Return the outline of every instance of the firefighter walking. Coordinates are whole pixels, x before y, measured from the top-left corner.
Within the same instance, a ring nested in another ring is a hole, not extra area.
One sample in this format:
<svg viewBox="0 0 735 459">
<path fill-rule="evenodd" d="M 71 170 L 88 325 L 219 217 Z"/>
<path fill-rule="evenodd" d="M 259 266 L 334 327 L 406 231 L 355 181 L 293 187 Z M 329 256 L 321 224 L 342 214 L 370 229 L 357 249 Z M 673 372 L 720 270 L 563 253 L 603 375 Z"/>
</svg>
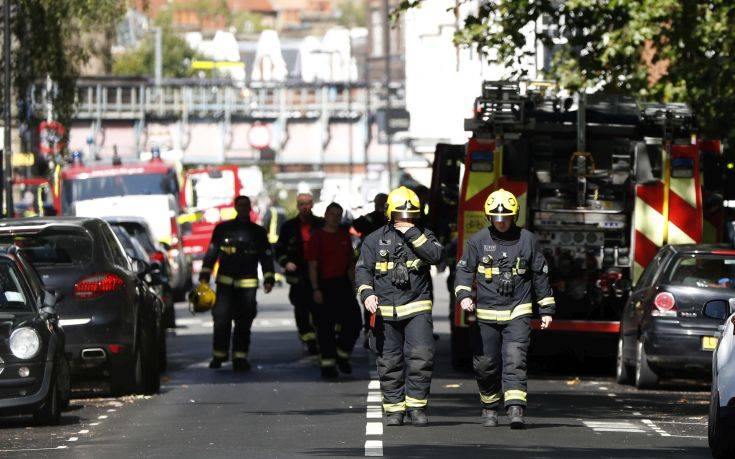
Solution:
<svg viewBox="0 0 735 459">
<path fill-rule="evenodd" d="M 220 368 L 223 362 L 228 360 L 231 335 L 232 337 L 232 366 L 234 371 L 247 371 L 251 368 L 247 359 L 250 343 L 251 327 L 257 311 L 256 294 L 258 286 L 258 262 L 264 272 L 264 291 L 269 294 L 274 284 L 273 261 L 271 248 L 265 230 L 260 226 L 250 221 L 251 202 L 247 196 L 237 196 L 234 203 L 237 214 L 236 218 L 220 223 L 215 227 L 209 247 L 204 259 L 199 278 L 200 283 L 208 284 L 215 264 L 220 262 L 215 281 L 217 286 L 215 306 L 212 310 L 214 324 L 213 343 L 213 357 L 208 367 L 214 369 Z M 232 325 L 233 320 L 235 324 L 233 334 Z"/>
<path fill-rule="evenodd" d="M 313 215 L 311 211 L 313 207 L 313 196 L 308 193 L 299 193 L 297 197 L 298 216 L 283 223 L 278 241 L 275 247 L 276 258 L 278 262 L 284 269 L 287 282 L 290 284 L 289 299 L 294 308 L 294 315 L 300 339 L 311 355 L 318 354 L 318 349 L 315 330 L 312 320 L 313 294 L 308 276 L 308 266 L 304 258 L 306 246 L 314 233 L 324 225 L 324 220 Z"/>
<path fill-rule="evenodd" d="M 349 359 L 355 343 L 360 333 L 361 317 L 354 290 L 354 254 L 350 235 L 347 229 L 340 226 L 344 209 L 338 204 L 332 202 L 325 210 L 325 225 L 315 233 L 309 242 L 305 256 L 309 264 L 310 281 L 314 295 L 313 315 L 316 328 L 320 354 L 321 373 L 323 378 L 332 379 L 338 377 L 337 368 L 343 374 L 351 374 L 352 370 Z"/>
<path fill-rule="evenodd" d="M 370 346 L 377 356 L 377 367 L 388 426 L 402 426 L 405 414 L 415 426 L 426 426 L 428 422 L 426 410 L 428 403 L 434 359 L 434 348 L 430 278 L 430 266 L 438 264 L 441 260 L 443 251 L 432 232 L 414 225 L 420 216 L 420 203 L 415 193 L 404 186 L 389 193 L 386 213 L 390 222 L 365 238 L 356 268 L 356 283 L 361 300 L 371 314 L 371 329 Z"/>
<path fill-rule="evenodd" d="M 506 190 L 500 189 L 490 194 L 485 203 L 484 211 L 490 225 L 474 234 L 467 242 L 456 270 L 455 293 L 462 308 L 467 311 L 476 310 L 477 321 L 470 330 L 473 352 L 473 365 L 480 394 L 483 424 L 489 427 L 498 425 L 498 409 L 502 399 L 512 428 L 521 429 L 525 427 L 523 416 L 527 400 L 527 353 L 530 342 L 532 298 L 537 298 L 542 329 L 549 328 L 555 309 L 554 297 L 548 281 L 546 260 L 540 250 L 536 235 L 515 225 L 519 208 L 516 197 Z M 472 298 L 472 283 L 476 283 L 477 305 Z"/>
</svg>

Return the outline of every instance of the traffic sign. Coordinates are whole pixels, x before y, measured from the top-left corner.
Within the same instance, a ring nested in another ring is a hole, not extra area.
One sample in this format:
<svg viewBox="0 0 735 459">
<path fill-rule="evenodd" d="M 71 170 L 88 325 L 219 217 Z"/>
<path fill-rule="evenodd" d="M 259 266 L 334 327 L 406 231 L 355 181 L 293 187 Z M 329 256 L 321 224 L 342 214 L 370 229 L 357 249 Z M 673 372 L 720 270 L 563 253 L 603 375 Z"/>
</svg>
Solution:
<svg viewBox="0 0 735 459">
<path fill-rule="evenodd" d="M 63 139 L 65 132 L 65 128 L 61 123 L 51 120 L 53 121 L 44 121 L 39 124 L 39 149 L 41 153 L 49 155 L 59 154 L 62 151 L 64 146 Z"/>
<path fill-rule="evenodd" d="M 270 145 L 272 136 L 269 126 L 263 123 L 255 122 L 248 131 L 247 138 L 250 146 L 258 150 L 262 150 L 266 148 Z"/>
</svg>

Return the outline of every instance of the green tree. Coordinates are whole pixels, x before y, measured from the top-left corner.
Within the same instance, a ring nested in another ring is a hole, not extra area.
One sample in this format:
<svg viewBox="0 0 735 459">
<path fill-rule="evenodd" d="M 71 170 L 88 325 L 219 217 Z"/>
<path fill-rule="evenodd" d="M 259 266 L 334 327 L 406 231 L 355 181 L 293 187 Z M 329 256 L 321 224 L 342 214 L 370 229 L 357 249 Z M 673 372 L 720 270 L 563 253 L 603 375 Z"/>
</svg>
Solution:
<svg viewBox="0 0 735 459">
<path fill-rule="evenodd" d="M 365 27 L 367 23 L 366 18 L 366 5 L 364 0 L 341 0 L 337 6 L 338 14 L 338 23 L 343 26 L 348 27 Z"/>
<path fill-rule="evenodd" d="M 553 63 L 547 77 L 558 81 L 562 87 L 572 90 L 594 87 L 610 92 L 634 94 L 646 99 L 687 102 L 698 115 L 703 134 L 735 141 L 735 82 L 732 77 L 735 72 L 735 2 L 727 0 L 489 0 L 480 3 L 476 13 L 468 16 L 455 35 L 455 43 L 475 47 L 492 62 L 515 68 L 524 55 L 517 50 L 534 48 L 535 40 L 554 50 Z M 403 0 L 395 13 L 419 6 L 424 0 Z M 529 38 L 520 30 L 530 24 L 536 24 L 536 35 Z M 518 70 L 514 76 L 521 77 L 524 73 Z"/>
<path fill-rule="evenodd" d="M 56 91 L 51 95 L 56 119 L 68 127 L 73 114 L 77 80 L 80 68 L 90 57 L 89 40 L 84 39 L 94 34 L 106 35 L 122 14 L 123 3 L 116 0 L 17 0 L 12 3 L 15 7 L 15 15 L 12 30 L 14 38 L 18 45 L 14 47 L 12 59 L 14 89 L 18 102 L 20 120 L 34 120 L 29 98 L 31 85 L 43 81 L 48 75 L 56 85 Z M 36 128 L 31 124 L 30 129 Z"/>
<path fill-rule="evenodd" d="M 167 27 L 162 27 L 162 76 L 177 78 L 193 76 L 195 74 L 190 65 L 191 61 L 198 57 L 196 51 L 192 49 L 184 39 L 176 35 Z M 112 74 L 123 76 L 150 76 L 154 74 L 155 56 L 155 35 L 152 31 L 145 39 L 140 42 L 136 48 L 116 56 L 112 68 Z"/>
</svg>

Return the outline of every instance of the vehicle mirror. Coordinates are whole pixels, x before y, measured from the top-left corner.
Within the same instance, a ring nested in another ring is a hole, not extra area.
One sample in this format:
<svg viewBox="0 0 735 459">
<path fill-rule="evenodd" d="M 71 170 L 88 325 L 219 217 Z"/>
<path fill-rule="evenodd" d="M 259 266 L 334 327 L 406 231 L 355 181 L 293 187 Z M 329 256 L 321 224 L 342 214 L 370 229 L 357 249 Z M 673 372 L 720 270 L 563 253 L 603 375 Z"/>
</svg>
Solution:
<svg viewBox="0 0 735 459">
<path fill-rule="evenodd" d="M 45 306 L 40 310 L 41 316 L 44 320 L 47 320 L 56 318 L 57 314 L 55 308 L 52 306 Z"/>
<path fill-rule="evenodd" d="M 152 286 L 162 285 L 164 283 L 163 278 L 162 268 L 160 264 L 156 262 L 152 262 L 149 266 L 148 275 L 149 273 L 149 279 L 148 283 Z"/>
<path fill-rule="evenodd" d="M 706 317 L 723 321 L 729 316 L 730 307 L 725 300 L 712 300 L 705 304 L 703 311 L 703 315 Z"/>
<path fill-rule="evenodd" d="M 137 275 L 140 276 L 146 275 L 149 269 L 148 265 L 145 261 L 138 258 L 133 258 L 132 261 L 132 266 Z"/>
<path fill-rule="evenodd" d="M 60 294 L 57 294 L 53 291 L 44 290 L 43 295 L 43 308 L 55 308 L 56 304 L 60 299 Z"/>
</svg>

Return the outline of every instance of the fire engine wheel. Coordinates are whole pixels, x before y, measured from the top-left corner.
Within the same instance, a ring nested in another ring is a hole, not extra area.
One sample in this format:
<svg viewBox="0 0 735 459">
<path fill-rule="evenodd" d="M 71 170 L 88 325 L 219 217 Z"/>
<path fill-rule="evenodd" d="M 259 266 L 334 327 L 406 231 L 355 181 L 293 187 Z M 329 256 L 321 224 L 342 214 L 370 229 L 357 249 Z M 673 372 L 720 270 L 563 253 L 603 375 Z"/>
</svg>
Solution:
<svg viewBox="0 0 735 459">
<path fill-rule="evenodd" d="M 625 363 L 624 358 L 624 347 L 622 335 L 618 339 L 618 345 L 616 363 L 616 379 L 619 384 L 631 384 L 633 381 L 633 367 Z"/>
<path fill-rule="evenodd" d="M 637 341 L 636 356 L 635 386 L 640 389 L 647 388 L 654 388 L 658 383 L 658 375 L 650 368 L 642 341 Z"/>
</svg>

